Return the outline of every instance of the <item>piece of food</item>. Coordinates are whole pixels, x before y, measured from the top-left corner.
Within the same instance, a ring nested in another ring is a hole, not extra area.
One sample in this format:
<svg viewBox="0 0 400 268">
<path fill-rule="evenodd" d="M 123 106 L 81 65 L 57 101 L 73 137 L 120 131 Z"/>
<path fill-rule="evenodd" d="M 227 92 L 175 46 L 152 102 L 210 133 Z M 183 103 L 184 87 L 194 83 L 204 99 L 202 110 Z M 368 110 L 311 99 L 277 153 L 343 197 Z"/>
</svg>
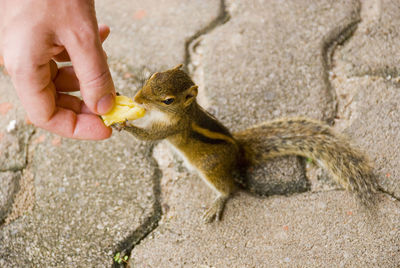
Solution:
<svg viewBox="0 0 400 268">
<path fill-rule="evenodd" d="M 131 99 L 125 96 L 116 96 L 114 108 L 110 112 L 106 114 L 101 116 L 106 126 L 109 126 L 115 123 L 121 123 L 127 120 L 135 120 L 144 116 L 145 112 L 144 108 L 140 107 Z"/>
</svg>

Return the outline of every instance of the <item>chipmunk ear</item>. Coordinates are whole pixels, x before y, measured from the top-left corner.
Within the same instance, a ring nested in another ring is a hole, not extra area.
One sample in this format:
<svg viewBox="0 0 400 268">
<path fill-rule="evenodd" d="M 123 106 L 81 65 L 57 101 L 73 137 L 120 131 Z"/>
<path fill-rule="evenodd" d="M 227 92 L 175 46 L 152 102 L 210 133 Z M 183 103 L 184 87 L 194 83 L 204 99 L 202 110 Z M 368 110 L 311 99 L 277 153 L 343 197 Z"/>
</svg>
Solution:
<svg viewBox="0 0 400 268">
<path fill-rule="evenodd" d="M 155 72 L 157 73 L 152 74 L 149 78 L 148 80 L 152 80 L 155 76 L 159 74 L 159 72 Z"/>
<path fill-rule="evenodd" d="M 195 85 L 186 90 L 185 95 L 184 106 L 186 107 L 188 106 L 196 99 L 198 91 L 198 87 L 199 86 Z"/>
<path fill-rule="evenodd" d="M 171 69 L 175 71 L 180 69 L 183 65 L 184 64 L 180 64 Z"/>
</svg>

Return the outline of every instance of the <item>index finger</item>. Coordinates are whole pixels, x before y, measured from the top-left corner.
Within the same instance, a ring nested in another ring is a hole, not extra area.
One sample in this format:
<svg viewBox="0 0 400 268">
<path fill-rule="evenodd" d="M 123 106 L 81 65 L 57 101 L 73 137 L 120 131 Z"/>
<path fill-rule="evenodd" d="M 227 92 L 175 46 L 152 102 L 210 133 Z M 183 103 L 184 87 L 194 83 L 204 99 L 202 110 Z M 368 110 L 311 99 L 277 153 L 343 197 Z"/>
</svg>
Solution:
<svg viewBox="0 0 400 268">
<path fill-rule="evenodd" d="M 98 32 L 97 23 L 89 21 L 90 22 L 84 22 L 75 29 L 62 33 L 63 37 L 63 43 L 69 55 L 77 77 L 79 81 L 81 93 L 84 101 L 89 108 L 94 112 L 98 114 L 103 114 L 107 112 L 113 107 L 115 94 L 115 90 L 113 82 L 106 59 L 103 52 Z"/>
</svg>

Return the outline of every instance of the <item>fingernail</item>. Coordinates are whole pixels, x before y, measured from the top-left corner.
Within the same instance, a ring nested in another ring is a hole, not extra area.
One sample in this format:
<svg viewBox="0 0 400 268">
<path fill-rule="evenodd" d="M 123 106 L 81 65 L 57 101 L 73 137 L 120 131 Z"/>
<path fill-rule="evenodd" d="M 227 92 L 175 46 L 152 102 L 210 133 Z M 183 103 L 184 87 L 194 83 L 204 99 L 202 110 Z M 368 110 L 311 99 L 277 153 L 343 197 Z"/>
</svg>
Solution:
<svg viewBox="0 0 400 268">
<path fill-rule="evenodd" d="M 97 105 L 97 112 L 100 114 L 105 114 L 111 110 L 113 108 L 114 104 L 114 95 L 111 93 L 109 93 L 101 98 L 98 102 Z"/>
</svg>

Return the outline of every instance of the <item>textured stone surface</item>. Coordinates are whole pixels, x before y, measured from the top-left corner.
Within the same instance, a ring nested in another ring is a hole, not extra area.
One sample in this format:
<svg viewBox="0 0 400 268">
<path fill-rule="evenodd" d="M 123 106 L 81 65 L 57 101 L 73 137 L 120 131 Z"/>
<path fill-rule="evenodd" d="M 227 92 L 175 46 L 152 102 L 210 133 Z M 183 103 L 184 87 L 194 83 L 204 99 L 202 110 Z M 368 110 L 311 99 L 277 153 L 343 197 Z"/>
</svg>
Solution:
<svg viewBox="0 0 400 268">
<path fill-rule="evenodd" d="M 11 210 L 12 205 L 16 194 L 19 189 L 19 180 L 21 176 L 21 172 L 12 172 L 8 171 L 10 172 L 0 172 L 0 223 L 3 223 L 7 215 Z"/>
<path fill-rule="evenodd" d="M 340 89 L 341 93 L 345 95 L 340 106 L 340 118 L 337 123 L 338 127 L 343 128 L 370 157 L 378 175 L 380 184 L 385 190 L 400 198 L 400 174 L 398 168 L 400 164 L 400 146 L 398 141 L 400 140 L 400 113 L 398 108 L 400 104 L 399 84 L 377 77 L 360 77 L 343 79 L 337 78 L 335 83 Z"/>
<path fill-rule="evenodd" d="M 26 146 L 29 137 L 33 131 L 33 127 L 26 126 L 25 121 L 25 113 L 18 100 L 15 90 L 14 90 L 9 77 L 5 73 L 3 67 L 0 66 L 0 171 L 15 170 L 20 170 L 25 166 L 26 158 Z"/>
<path fill-rule="evenodd" d="M 400 3 L 393 1 L 365 1 L 361 13 L 362 19 L 357 30 L 351 38 L 335 52 L 333 73 L 331 79 L 338 96 L 338 119 L 335 125 L 340 129 L 344 129 L 356 142 L 363 149 L 368 153 L 376 169 L 380 184 L 386 191 L 400 198 L 400 175 L 399 171 L 400 159 L 399 131 L 400 127 L 400 100 L 399 89 L 400 91 L 398 64 L 400 47 L 399 36 L 397 29 L 400 22 Z"/>
<path fill-rule="evenodd" d="M 206 225 L 201 220 L 201 216 L 213 198 L 208 188 L 196 177 L 169 173 L 162 184 L 164 214 L 159 227 L 133 250 L 131 262 L 133 267 L 265 267 L 395 267 L 400 261 L 398 252 L 400 244 L 400 204 L 384 196 L 377 218 L 371 221 L 358 210 L 349 194 L 343 191 L 327 191 L 311 194 L 300 194 L 287 197 L 276 196 L 265 199 L 255 198 L 241 192 L 228 202 L 223 221 Z"/>
<path fill-rule="evenodd" d="M 70 141 L 40 132 L 32 138 L 33 171 L 35 178 L 36 201 L 34 210 L 15 222 L 2 228 L 0 238 L 2 242 L 0 247 L 1 265 L 16 266 L 34 265 L 89 266 L 102 266 L 111 264 L 113 255 L 116 250 L 121 250 L 121 244 L 129 245 L 134 242 L 132 237 L 150 215 L 154 215 L 154 204 L 155 200 L 153 179 L 158 173 L 147 159 L 148 146 L 139 143 L 126 134 L 115 134 L 111 140 L 103 142 L 92 142 Z M 216 1 L 196 1 L 189 4 L 169 1 L 134 1 L 96 1 L 99 21 L 107 23 L 112 27 L 112 34 L 106 45 L 107 52 L 111 55 L 110 59 L 117 90 L 131 96 L 140 85 L 140 80 L 149 74 L 143 66 L 156 70 L 175 65 L 185 61 L 186 40 L 218 16 L 220 3 Z M 18 102 L 14 95 L 12 99 L 3 101 L 13 108 L 17 107 Z M 6 123 L 15 117 L 7 110 L 8 115 Z M 9 80 L 1 84 L 10 87 Z M 12 161 L 8 158 L 4 162 L 9 165 Z M 123 81 L 117 75 L 124 75 L 123 79 L 129 82 Z"/>
<path fill-rule="evenodd" d="M 7 216 L 11 213 L 17 192 L 20 190 L 20 181 L 22 174 L 22 170 L 26 167 L 27 159 L 27 152 L 29 140 L 35 128 L 26 124 L 25 119 L 25 113 L 20 104 L 16 94 L 13 88 L 10 80 L 3 67 L 0 66 L 0 224 L 3 224 Z"/>
<path fill-rule="evenodd" d="M 396 267 L 400 261 L 398 253 L 400 242 L 399 202 L 383 194 L 377 218 L 368 220 L 357 208 L 347 192 L 327 190 L 333 187 L 318 186 L 314 188 L 321 192 L 262 199 L 250 197 L 242 193 L 229 202 L 222 222 L 204 226 L 200 218 L 215 196 L 197 176 L 191 176 L 183 169 L 174 167 L 177 163 L 156 151 L 164 177 L 162 181 L 163 205 L 163 217 L 158 228 L 132 250 L 131 266 L 170 267 L 182 266 L 207 267 L 267 267 L 284 266 L 319 267 L 324 266 L 359 267 Z M 336 115 L 334 97 L 340 90 L 331 87 L 330 82 L 337 86 L 336 81 L 332 81 L 332 74 L 338 75 L 337 79 L 344 79 L 343 74 L 332 73 L 330 63 L 331 47 L 326 43 L 329 39 L 333 46 L 352 36 L 339 31 L 349 25 L 358 23 L 360 7 L 357 1 L 281 2 L 264 1 L 235 3 L 227 3 L 231 14 L 230 21 L 204 36 L 192 44 L 192 67 L 196 81 L 206 93 L 201 96 L 201 102 L 233 129 L 239 129 L 276 117 L 287 115 L 305 115 L 321 119 Z M 397 141 L 397 134 L 388 127 L 383 131 L 364 126 L 364 116 L 352 131 L 347 131 L 361 148 L 373 154 L 371 150 L 366 149 L 374 143 L 361 138 L 364 127 L 369 134 L 376 133 L 384 144 L 389 137 Z M 379 105 L 374 106 L 373 101 L 386 96 L 382 93 L 370 98 L 359 112 L 364 113 L 372 106 L 379 110 Z M 398 155 L 396 144 L 392 149 L 381 152 L 387 159 L 391 154 Z M 395 125 L 396 118 L 386 118 L 386 124 Z M 283 170 L 291 168 L 281 166 L 278 170 L 278 182 Z M 383 144 L 376 144 L 377 148 Z M 395 181 L 392 186 L 398 185 Z"/>
<path fill-rule="evenodd" d="M 356 1 L 228 1 L 227 6 L 232 18 L 229 21 L 204 37 L 199 47 L 202 56 L 201 63 L 203 71 L 204 86 L 212 110 L 228 125 L 237 130 L 277 117 L 292 115 L 305 115 L 318 119 L 330 119 L 333 115 L 334 104 L 330 87 L 326 80 L 327 71 L 324 65 L 326 39 L 340 26 L 350 24 L 358 19 L 357 8 L 359 7 Z"/>
<path fill-rule="evenodd" d="M 0 170 L 16 169 L 20 172 L 1 172 L 0 199 L 0 216 L 6 214 L 9 224 L 0 226 L 0 267 L 111 267 L 114 253 L 121 251 L 125 254 L 140 240 L 130 255 L 132 267 L 397 267 L 400 262 L 400 203 L 382 192 L 377 219 L 368 219 L 358 210 L 349 193 L 340 190 L 322 175 L 308 193 L 258 198 L 242 192 L 237 194 L 228 203 L 222 222 L 204 225 L 200 218 L 216 196 L 198 176 L 189 173 L 163 143 L 157 147 L 154 154 L 162 171 L 162 200 L 157 189 L 160 172 L 151 156 L 149 144 L 141 143 L 124 133 L 115 133 L 110 140 L 101 142 L 69 141 L 39 130 L 30 140 L 30 130 L 24 123 L 24 113 L 6 75 L 0 74 Z M 233 130 L 239 130 L 272 118 L 289 115 L 303 115 L 320 119 L 338 117 L 335 126 L 351 135 L 355 143 L 367 152 L 376 168 L 382 188 L 399 199 L 399 108 L 398 51 L 398 2 L 389 0 L 341 1 L 268 1 L 225 1 L 231 18 L 225 24 L 221 1 L 121 1 L 97 0 L 98 21 L 110 24 L 112 33 L 105 44 L 117 90 L 127 95 L 133 95 L 145 77 L 156 71 L 190 60 L 189 68 L 200 87 L 200 102 Z M 294 193 L 306 182 L 302 163 L 294 157 L 274 160 L 261 170 L 262 184 L 275 187 L 275 193 Z M 10 176 L 20 174 L 18 194 Z M 12 120 L 17 121 L 16 129 L 8 132 L 7 128 Z M 158 223 L 159 201 L 161 199 L 163 216 Z"/>
<path fill-rule="evenodd" d="M 116 58 L 137 67 L 146 66 L 151 69 L 157 71 L 175 66 L 185 62 L 185 42 L 198 31 L 207 26 L 210 22 L 218 17 L 220 1 L 212 0 L 208 0 L 184 2 L 177 0 L 149 1 L 144 0 L 136 1 L 125 0 L 121 1 L 100 0 L 96 2 L 98 13 L 98 20 L 111 26 L 112 33 L 105 45 L 108 53 L 112 58 Z"/>
<path fill-rule="evenodd" d="M 358 1 L 316 1 L 310 5 L 301 1 L 228 1 L 227 5 L 231 18 L 228 22 L 201 38 L 198 44 L 192 46 L 192 65 L 196 81 L 204 92 L 200 98 L 206 107 L 233 130 L 240 130 L 276 117 L 304 115 L 319 119 L 331 119 L 334 115 L 334 94 L 327 79 L 328 72 L 326 58 L 333 43 L 329 38 L 340 34 L 340 29 L 358 20 Z M 275 188 L 272 192 L 279 194 L 293 192 L 293 188 L 305 185 L 304 174 L 298 159 L 293 158 L 282 161 L 277 160 L 268 166 L 268 170 L 276 170 L 272 172 L 280 175 L 282 170 L 293 170 L 288 183 L 283 183 L 282 176 L 273 177 L 282 190 Z M 256 178 L 257 184 L 270 184 L 266 178 Z"/>
<path fill-rule="evenodd" d="M 13 120 L 15 123 L 15 128 L 9 132 L 7 129 L 0 136 L 0 170 L 2 171 L 11 170 L 15 171 L 20 170 L 24 168 L 26 164 L 26 154 L 28 146 L 27 147 L 28 141 L 33 132 L 33 127 L 25 124 L 25 123 L 20 121 L 18 122 Z"/>
<path fill-rule="evenodd" d="M 364 0 L 362 11 L 362 21 L 354 35 L 348 44 L 344 47 L 343 52 L 342 59 L 347 65 L 347 70 L 350 75 L 360 76 L 366 74 L 377 75 L 387 77 L 389 76 L 394 77 L 400 75 L 400 48 L 399 50 L 400 38 L 399 30 L 400 24 L 400 2 L 389 0 Z"/>
<path fill-rule="evenodd" d="M 152 177 L 155 177 L 155 170 L 146 159 L 146 146 L 139 143 L 126 134 L 114 134 L 113 138 L 102 142 L 90 142 L 66 140 L 41 131 L 33 137 L 34 148 L 32 148 L 32 168 L 34 172 L 36 197 L 34 210 L 1 230 L 0 235 L 1 239 L 0 254 L 11 266 L 23 266 L 30 264 L 37 266 L 99 266 L 110 265 L 118 243 L 125 239 L 153 213 L 153 204 L 155 200 Z"/>
<path fill-rule="evenodd" d="M 2 67 L 0 63 L 0 123 L 1 131 L 4 132 L 7 125 L 11 120 L 23 119 L 25 114 L 24 110 L 21 106 L 16 93 L 12 85 L 10 77 L 7 74 L 3 66 Z"/>
</svg>

